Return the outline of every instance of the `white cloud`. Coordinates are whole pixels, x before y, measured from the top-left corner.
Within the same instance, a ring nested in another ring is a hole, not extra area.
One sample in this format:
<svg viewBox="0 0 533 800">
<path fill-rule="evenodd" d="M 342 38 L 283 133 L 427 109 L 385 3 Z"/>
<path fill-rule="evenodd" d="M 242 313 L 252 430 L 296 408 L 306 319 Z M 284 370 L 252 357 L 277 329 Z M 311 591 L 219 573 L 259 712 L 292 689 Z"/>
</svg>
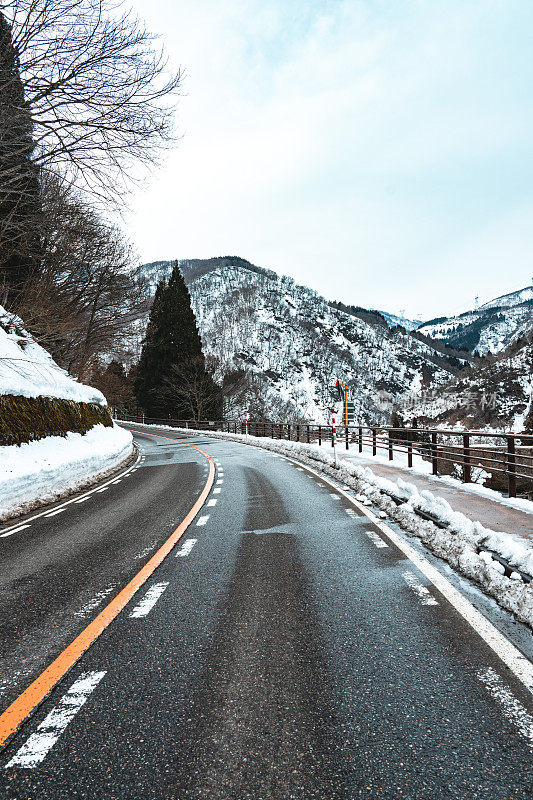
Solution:
<svg viewBox="0 0 533 800">
<path fill-rule="evenodd" d="M 408 0 L 392 4 L 368 0 L 317 2 L 232 0 L 228 2 L 151 0 L 150 6 L 138 0 L 136 9 L 163 38 L 173 58 L 185 67 L 188 77 L 178 119 L 185 138 L 147 189 L 136 195 L 129 228 L 145 260 L 234 254 L 289 274 L 327 295 L 360 304 L 433 316 L 455 308 L 461 291 L 467 306 L 476 284 L 483 284 L 491 295 L 526 284 L 529 276 L 527 223 L 533 200 L 531 192 L 531 98 L 523 69 L 529 50 L 527 32 L 531 9 L 519 0 L 438 1 Z M 513 259 L 504 258 L 512 241 Z"/>
</svg>

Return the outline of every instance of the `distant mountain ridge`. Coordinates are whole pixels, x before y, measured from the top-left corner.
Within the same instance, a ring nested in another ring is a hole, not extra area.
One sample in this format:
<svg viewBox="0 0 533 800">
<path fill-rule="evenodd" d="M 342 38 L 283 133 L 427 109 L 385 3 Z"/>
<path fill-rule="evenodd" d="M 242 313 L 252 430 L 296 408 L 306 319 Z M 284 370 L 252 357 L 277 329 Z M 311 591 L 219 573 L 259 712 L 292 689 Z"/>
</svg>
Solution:
<svg viewBox="0 0 533 800">
<path fill-rule="evenodd" d="M 233 407 L 231 414 L 249 413 L 269 419 L 326 421 L 333 383 L 339 377 L 348 384 L 355 400 L 355 419 L 362 424 L 389 424 L 393 410 L 408 423 L 414 417 L 432 424 L 519 430 L 532 425 L 531 396 L 533 286 L 505 295 L 457 317 L 441 317 L 410 330 L 402 317 L 330 300 L 286 277 L 237 257 L 226 256 L 208 259 L 185 259 L 177 261 L 187 282 L 207 357 L 215 364 L 219 381 L 230 375 L 243 375 L 246 380 L 246 392 Z M 175 262 L 159 261 L 141 266 L 141 275 L 152 295 L 159 280 L 169 276 Z M 487 359 L 471 355 L 477 349 L 478 353 L 493 352 Z M 137 350 L 143 332 L 137 331 Z"/>
<path fill-rule="evenodd" d="M 388 421 L 393 403 L 403 395 L 418 389 L 445 383 L 454 376 L 464 362 L 423 340 L 413 337 L 403 328 L 389 325 L 384 315 L 379 312 L 327 300 L 309 288 L 297 284 L 293 279 L 259 267 L 237 257 L 222 257 L 210 259 L 186 259 L 177 261 L 189 288 L 206 355 L 216 361 L 218 378 L 240 371 L 247 375 L 253 395 L 246 400 L 262 416 L 326 421 L 335 379 L 340 378 L 351 386 L 356 400 L 356 417 L 362 421 Z M 174 262 L 160 261 L 142 266 L 142 276 L 153 292 L 160 278 L 168 278 Z"/>
<path fill-rule="evenodd" d="M 457 349 L 466 349 L 481 355 L 500 353 L 522 337 L 530 335 L 533 330 L 533 287 L 526 288 L 496 298 L 477 308 L 452 317 L 440 317 L 427 321 L 418 327 L 417 331 L 434 339 L 439 339 Z"/>
</svg>

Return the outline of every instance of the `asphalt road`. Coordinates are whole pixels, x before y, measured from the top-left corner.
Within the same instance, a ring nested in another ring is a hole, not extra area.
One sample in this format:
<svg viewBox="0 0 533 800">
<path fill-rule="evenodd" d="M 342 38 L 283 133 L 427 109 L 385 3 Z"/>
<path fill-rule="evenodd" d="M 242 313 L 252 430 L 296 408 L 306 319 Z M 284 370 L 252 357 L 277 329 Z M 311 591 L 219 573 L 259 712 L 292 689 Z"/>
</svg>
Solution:
<svg viewBox="0 0 533 800">
<path fill-rule="evenodd" d="M 185 440 L 213 457 L 217 472 L 210 496 L 174 549 L 12 738 L 0 756 L 0 797 L 4 800 L 115 799 L 312 800 L 320 798 L 502 799 L 532 796 L 533 705 L 530 693 L 478 634 L 393 542 L 327 483 L 282 457 L 240 444 L 193 436 Z M 126 477 L 49 517 L 41 516 L 24 529 L 0 539 L 0 712 L 9 706 L 140 570 L 180 523 L 199 496 L 208 478 L 209 459 L 198 450 L 151 433 L 135 433 L 145 459 Z"/>
</svg>

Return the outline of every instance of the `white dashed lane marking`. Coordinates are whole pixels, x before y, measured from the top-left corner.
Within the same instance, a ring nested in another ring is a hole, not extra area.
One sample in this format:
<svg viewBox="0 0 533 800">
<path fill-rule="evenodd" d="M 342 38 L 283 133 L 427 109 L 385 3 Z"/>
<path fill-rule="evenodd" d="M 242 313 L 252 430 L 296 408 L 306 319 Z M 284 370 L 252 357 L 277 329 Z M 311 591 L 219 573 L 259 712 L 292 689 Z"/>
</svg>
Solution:
<svg viewBox="0 0 533 800">
<path fill-rule="evenodd" d="M 216 505 L 217 501 L 216 497 L 215 499 L 211 499 L 207 502 L 207 506 L 210 507 L 212 507 Z"/>
<path fill-rule="evenodd" d="M 202 515 L 198 520 L 196 524 L 198 526 L 205 526 L 209 518 L 209 515 Z"/>
<path fill-rule="evenodd" d="M 77 501 L 76 499 L 75 504 L 80 504 L 85 502 L 90 499 L 89 497 L 85 497 L 78 500 Z"/>
<path fill-rule="evenodd" d="M 504 714 L 515 726 L 521 735 L 525 738 L 533 751 L 533 717 L 529 714 L 524 706 L 518 701 L 507 687 L 503 681 L 492 668 L 488 668 L 486 671 L 478 673 L 478 678 L 485 686 L 491 695 L 501 706 Z"/>
<path fill-rule="evenodd" d="M 337 500 L 341 500 L 341 498 L 338 494 L 334 493 L 329 493 L 332 498 Z"/>
<path fill-rule="evenodd" d="M 52 517 L 59 514 L 64 512 L 66 510 L 63 508 L 61 508 L 54 511 L 48 513 L 43 516 L 48 517 Z"/>
<path fill-rule="evenodd" d="M 188 556 L 191 551 L 196 543 L 197 543 L 197 539 L 187 539 L 183 544 L 181 548 L 176 553 L 176 557 L 184 557 Z"/>
<path fill-rule="evenodd" d="M 105 675 L 106 671 L 83 673 L 75 682 L 53 710 L 48 714 L 33 733 L 6 765 L 6 768 L 19 767 L 31 769 L 40 764 L 67 726 L 85 703 L 90 695 Z"/>
<path fill-rule="evenodd" d="M 413 572 L 405 571 L 401 575 L 412 590 L 420 599 L 422 605 L 439 605 L 438 601 L 434 598 L 426 587 L 419 583 Z"/>
<path fill-rule="evenodd" d="M 365 531 L 366 534 L 371 540 L 377 548 L 387 548 L 390 546 L 384 542 L 379 535 L 372 531 Z"/>
<path fill-rule="evenodd" d="M 221 492 L 221 488 L 219 486 L 218 488 L 214 488 L 213 490 L 213 494 L 219 494 Z"/>
<path fill-rule="evenodd" d="M 162 582 L 152 585 L 148 590 L 142 599 L 130 614 L 130 618 L 141 618 L 147 615 L 168 586 L 168 582 Z"/>
</svg>

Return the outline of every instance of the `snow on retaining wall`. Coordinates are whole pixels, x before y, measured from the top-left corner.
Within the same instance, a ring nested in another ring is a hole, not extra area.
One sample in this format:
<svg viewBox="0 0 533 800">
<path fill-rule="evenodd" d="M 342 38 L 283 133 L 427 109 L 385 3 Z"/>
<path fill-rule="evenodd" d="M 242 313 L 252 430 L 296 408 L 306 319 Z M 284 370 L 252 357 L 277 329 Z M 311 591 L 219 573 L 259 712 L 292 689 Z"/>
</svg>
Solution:
<svg viewBox="0 0 533 800">
<path fill-rule="evenodd" d="M 490 531 L 479 522 L 468 519 L 465 515 L 454 511 L 447 501 L 428 491 L 418 492 L 417 487 L 400 479 L 395 483 L 387 479 L 376 476 L 369 467 L 363 467 L 338 459 L 336 468 L 333 456 L 311 445 L 288 441 L 203 430 L 201 434 L 255 445 L 299 459 L 344 483 L 359 493 L 357 499 L 365 504 L 376 506 L 405 530 L 419 537 L 434 554 L 447 561 L 462 574 L 478 583 L 503 607 L 515 614 L 518 619 L 533 628 L 533 583 L 524 584 L 518 574 L 514 580 L 501 574 L 503 567 L 486 553 L 478 554 L 477 546 L 484 546 L 500 554 L 513 566 L 531 575 L 533 571 L 533 550 L 529 542 L 506 533 Z M 415 508 L 430 514 L 448 526 L 444 530 L 416 515 Z M 399 507 L 385 492 L 392 492 L 406 501 Z M 155 426 L 191 434 L 191 430 L 161 426 Z"/>
<path fill-rule="evenodd" d="M 131 455 L 133 446 L 131 433 L 116 425 L 111 428 L 98 424 L 85 434 L 69 433 L 64 437 L 58 436 L 50 437 L 18 446 L 0 447 L 0 521 L 28 511 L 37 506 L 57 499 L 98 480 L 117 467 Z"/>
<path fill-rule="evenodd" d="M 106 401 L 101 392 L 94 388 L 80 383 L 71 377 L 55 363 L 50 354 L 40 346 L 24 328 L 21 319 L 7 312 L 0 305 L 0 394 L 17 395 L 28 397 L 50 396 L 64 399 L 105 405 Z"/>
</svg>

